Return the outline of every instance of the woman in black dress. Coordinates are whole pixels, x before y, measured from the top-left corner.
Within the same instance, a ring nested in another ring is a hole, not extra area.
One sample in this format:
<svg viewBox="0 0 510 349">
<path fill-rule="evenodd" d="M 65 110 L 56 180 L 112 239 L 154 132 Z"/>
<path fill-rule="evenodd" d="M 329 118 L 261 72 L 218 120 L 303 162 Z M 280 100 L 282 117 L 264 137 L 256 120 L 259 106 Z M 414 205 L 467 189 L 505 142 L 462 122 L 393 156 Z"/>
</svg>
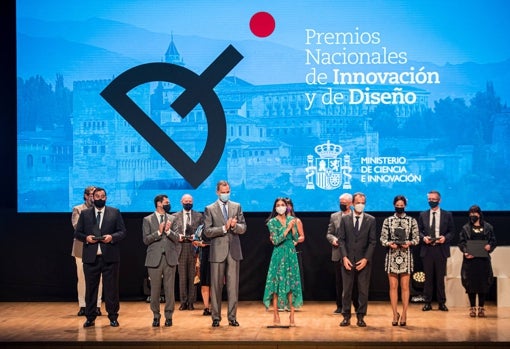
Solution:
<svg viewBox="0 0 510 349">
<path fill-rule="evenodd" d="M 491 263 L 490 254 L 496 247 L 496 241 L 492 225 L 484 220 L 482 211 L 479 206 L 473 205 L 468 209 L 469 221 L 463 227 L 461 231 L 458 246 L 464 255 L 461 270 L 461 276 L 462 284 L 468 294 L 470 305 L 469 317 L 486 317 L 484 306 L 485 299 L 493 280 L 493 275 Z M 487 252 L 486 256 L 474 255 L 475 253 L 470 250 L 469 241 L 474 240 L 482 241 L 483 249 Z M 476 297 L 478 294 L 478 308 L 476 308 Z"/>
</svg>

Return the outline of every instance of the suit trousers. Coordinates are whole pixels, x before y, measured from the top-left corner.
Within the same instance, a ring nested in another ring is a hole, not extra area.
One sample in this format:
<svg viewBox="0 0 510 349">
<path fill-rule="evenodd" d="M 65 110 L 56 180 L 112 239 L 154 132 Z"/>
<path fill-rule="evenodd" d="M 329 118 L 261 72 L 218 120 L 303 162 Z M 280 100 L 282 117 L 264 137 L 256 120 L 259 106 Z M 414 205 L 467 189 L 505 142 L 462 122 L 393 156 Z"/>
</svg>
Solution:
<svg viewBox="0 0 510 349">
<path fill-rule="evenodd" d="M 194 284 L 195 270 L 196 270 L 195 265 L 195 250 L 192 244 L 188 242 L 184 243 L 184 241 L 181 245 L 181 252 L 179 258 L 178 270 L 179 276 L 179 294 L 181 303 L 193 304 L 196 300 L 196 288 Z"/>
<path fill-rule="evenodd" d="M 442 246 L 431 246 L 427 248 L 427 254 L 422 258 L 423 268 L 425 275 L 425 280 L 423 293 L 424 293 L 425 302 L 429 304 L 432 300 L 434 287 L 436 288 L 436 295 L 438 303 L 445 303 L 446 301 L 445 282 L 447 259 L 444 255 L 442 250 Z"/>
<path fill-rule="evenodd" d="M 367 312 L 369 287 L 370 282 L 371 270 L 370 263 L 366 267 L 359 271 L 355 270 L 354 267 L 350 270 L 345 269 L 345 267 L 342 268 L 342 283 L 343 287 L 342 296 L 342 315 L 347 318 L 351 318 L 351 302 L 357 298 L 357 307 L 355 306 L 357 317 L 364 317 Z M 357 291 L 355 296 L 353 293 Z"/>
<path fill-rule="evenodd" d="M 224 281 L 226 281 L 228 300 L 228 311 L 227 316 L 229 321 L 236 320 L 237 307 L 238 303 L 239 274 L 240 268 L 240 262 L 233 259 L 228 252 L 227 258 L 222 262 L 210 262 L 211 270 L 211 304 L 212 320 L 221 320 L 221 312 L 222 294 Z"/>
<path fill-rule="evenodd" d="M 166 319 L 172 319 L 175 305 L 175 278 L 176 266 L 169 266 L 163 254 L 159 264 L 157 267 L 147 267 L 151 288 L 151 297 L 150 308 L 153 313 L 154 319 L 161 319 L 160 308 L 161 286 L 163 282 L 163 288 L 165 295 L 165 304 L 164 311 Z"/>
<path fill-rule="evenodd" d="M 84 274 L 82 258 L 78 257 L 75 257 L 77 276 L 77 289 L 79 308 L 86 308 L 85 295 L 85 276 Z M 99 284 L 97 302 L 97 307 L 100 308 L 102 299 L 102 277 Z"/>
<path fill-rule="evenodd" d="M 103 294 L 106 312 L 107 311 L 109 320 L 117 320 L 120 306 L 119 301 L 119 274 L 120 264 L 119 262 L 111 263 L 107 263 L 101 255 L 98 255 L 93 263 L 83 263 L 86 285 L 86 291 L 85 295 L 86 309 L 85 313 L 88 320 L 93 321 L 96 317 L 96 306 L 98 299 L 98 291 L 101 278 L 102 276 L 103 284 Z"/>
</svg>

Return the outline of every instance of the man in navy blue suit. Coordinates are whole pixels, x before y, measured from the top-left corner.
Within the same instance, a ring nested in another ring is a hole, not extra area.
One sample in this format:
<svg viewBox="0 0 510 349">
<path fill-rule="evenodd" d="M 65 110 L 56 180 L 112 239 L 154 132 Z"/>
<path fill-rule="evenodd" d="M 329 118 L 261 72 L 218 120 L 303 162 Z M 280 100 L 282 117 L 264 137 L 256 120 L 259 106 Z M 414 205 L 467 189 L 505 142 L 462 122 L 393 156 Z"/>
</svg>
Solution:
<svg viewBox="0 0 510 349">
<path fill-rule="evenodd" d="M 112 327 L 118 327 L 119 295 L 119 286 L 120 252 L 119 242 L 125 238 L 126 234 L 125 226 L 119 210 L 106 205 L 107 198 L 105 189 L 97 187 L 93 192 L 94 206 L 83 210 L 78 220 L 74 235 L 77 240 L 84 242 L 82 259 L 86 285 L 85 300 L 86 306 L 85 315 L 87 319 L 83 326 L 90 327 L 95 325 L 97 299 L 99 283 L 101 276 L 103 281 L 103 294 L 105 306 Z"/>
</svg>

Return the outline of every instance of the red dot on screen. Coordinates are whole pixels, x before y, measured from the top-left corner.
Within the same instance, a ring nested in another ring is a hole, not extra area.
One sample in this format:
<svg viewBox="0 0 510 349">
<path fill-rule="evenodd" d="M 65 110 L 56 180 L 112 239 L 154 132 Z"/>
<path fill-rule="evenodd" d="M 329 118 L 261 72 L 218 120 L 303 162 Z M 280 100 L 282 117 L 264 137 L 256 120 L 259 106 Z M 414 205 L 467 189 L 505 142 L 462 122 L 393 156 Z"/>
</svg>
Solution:
<svg viewBox="0 0 510 349">
<path fill-rule="evenodd" d="M 260 37 L 267 37 L 272 34 L 275 28 L 275 21 L 272 15 L 267 12 L 258 12 L 251 17 L 249 25 L 252 32 L 255 36 Z"/>
</svg>

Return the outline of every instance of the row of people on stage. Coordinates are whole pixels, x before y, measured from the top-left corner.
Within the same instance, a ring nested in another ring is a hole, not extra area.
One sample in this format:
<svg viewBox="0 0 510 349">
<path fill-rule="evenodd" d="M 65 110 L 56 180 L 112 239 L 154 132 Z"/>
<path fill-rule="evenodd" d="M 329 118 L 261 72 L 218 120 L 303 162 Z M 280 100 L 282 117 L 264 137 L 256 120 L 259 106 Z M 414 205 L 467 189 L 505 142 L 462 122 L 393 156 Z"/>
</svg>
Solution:
<svg viewBox="0 0 510 349">
<path fill-rule="evenodd" d="M 247 228 L 241 205 L 230 200 L 230 185 L 224 180 L 217 182 L 216 190 L 217 200 L 206 207 L 203 213 L 193 210 L 193 197 L 186 193 L 181 199 L 182 209 L 170 215 L 171 206 L 167 195 L 157 195 L 154 199 L 155 211 L 143 219 L 142 227 L 143 241 L 147 247 L 145 263 L 151 284 L 150 307 L 153 314 L 152 327 L 159 327 L 162 320 L 160 298 L 165 295 L 164 326 L 171 326 L 175 303 L 175 272 L 179 271 L 180 310 L 193 310 L 196 299 L 196 251 L 200 250 L 200 283 L 205 315 L 211 315 L 213 328 L 220 326 L 223 287 L 227 290 L 227 320 L 229 326 L 238 327 L 237 315 L 240 263 L 243 258 L 239 236 L 245 233 Z M 410 280 L 414 267 L 412 247 L 421 244 L 420 255 L 422 259 L 425 278 L 423 311 L 430 311 L 434 288 L 440 311 L 447 311 L 444 278 L 446 274 L 446 261 L 450 254 L 449 245 L 456 233 L 451 213 L 440 208 L 441 194 L 435 190 L 427 193 L 430 209 L 421 212 L 417 220 L 406 214 L 407 199 L 400 194 L 393 199 L 395 212 L 384 220 L 379 241 L 387 250 L 384 267 L 389 279 L 389 293 L 393 317 L 391 322 L 393 326 L 406 326 Z M 86 315 L 85 327 L 94 327 L 96 317 L 100 315 L 101 290 L 111 327 L 118 327 L 119 297 L 119 243 L 127 235 L 120 211 L 105 204 L 107 199 L 105 188 L 87 187 L 84 193 L 84 203 L 73 208 L 72 223 L 75 228 L 73 250 L 77 265 L 78 283 L 79 315 Z M 352 303 L 358 327 L 365 327 L 368 302 L 368 295 L 374 251 L 377 241 L 375 217 L 365 212 L 366 197 L 363 193 L 345 194 L 339 197 L 340 211 L 331 214 L 326 236 L 332 247 L 332 260 L 335 264 L 337 299 L 335 312 L 344 316 L 339 326 L 345 327 L 351 325 Z M 295 309 L 303 305 L 301 273 L 295 246 L 305 240 L 302 220 L 296 217 L 292 201 L 288 198 L 276 198 L 266 223 L 273 248 L 262 302 L 268 308 L 273 306 L 273 326 L 295 326 Z M 481 209 L 475 205 L 469 209 L 469 222 L 463 226 L 458 245 L 464 254 L 461 277 L 470 301 L 470 316 L 485 317 L 484 302 L 492 280 L 490 253 L 497 247 L 492 226 L 484 220 Z M 279 309 L 289 309 L 289 323 L 280 321 Z M 472 252 L 472 242 L 477 241 L 482 254 Z M 402 309 L 398 311 L 398 289 L 400 285 Z"/>
<path fill-rule="evenodd" d="M 393 200 L 394 214 L 386 218 L 383 223 L 379 241 L 387 249 L 384 268 L 389 280 L 389 292 L 393 318 L 391 322 L 393 326 L 407 326 L 407 312 L 410 296 L 410 276 L 415 268 L 411 247 L 420 244 L 420 251 L 425 277 L 423 294 L 425 303 L 422 310 L 427 311 L 432 310 L 433 291 L 436 290 L 439 311 L 448 311 L 446 300 L 445 282 L 447 259 L 450 255 L 450 245 L 455 233 L 454 221 L 451 213 L 440 208 L 441 194 L 437 191 L 430 191 L 427 196 L 430 209 L 420 212 L 418 220 L 406 214 L 407 199 L 402 195 L 397 195 Z M 337 305 L 335 312 L 343 315 L 340 327 L 349 326 L 351 317 L 351 302 L 354 303 L 358 327 L 366 327 L 364 318 L 367 312 L 368 297 L 372 260 L 377 237 L 374 217 L 364 212 L 367 197 L 362 193 L 340 195 L 340 211 L 332 214 L 328 228 L 327 237 L 332 246 L 332 260 L 336 263 Z M 461 271 L 461 280 L 469 299 L 470 305 L 469 317 L 485 317 L 485 300 L 493 279 L 489 254 L 496 248 L 496 241 L 492 225 L 485 221 L 480 206 L 474 205 L 468 209 L 469 220 L 461 229 L 458 246 L 464 255 Z M 479 241 L 479 251 L 475 254 L 469 245 L 474 240 Z M 402 310 L 398 312 L 398 286 L 401 290 Z"/>
</svg>

